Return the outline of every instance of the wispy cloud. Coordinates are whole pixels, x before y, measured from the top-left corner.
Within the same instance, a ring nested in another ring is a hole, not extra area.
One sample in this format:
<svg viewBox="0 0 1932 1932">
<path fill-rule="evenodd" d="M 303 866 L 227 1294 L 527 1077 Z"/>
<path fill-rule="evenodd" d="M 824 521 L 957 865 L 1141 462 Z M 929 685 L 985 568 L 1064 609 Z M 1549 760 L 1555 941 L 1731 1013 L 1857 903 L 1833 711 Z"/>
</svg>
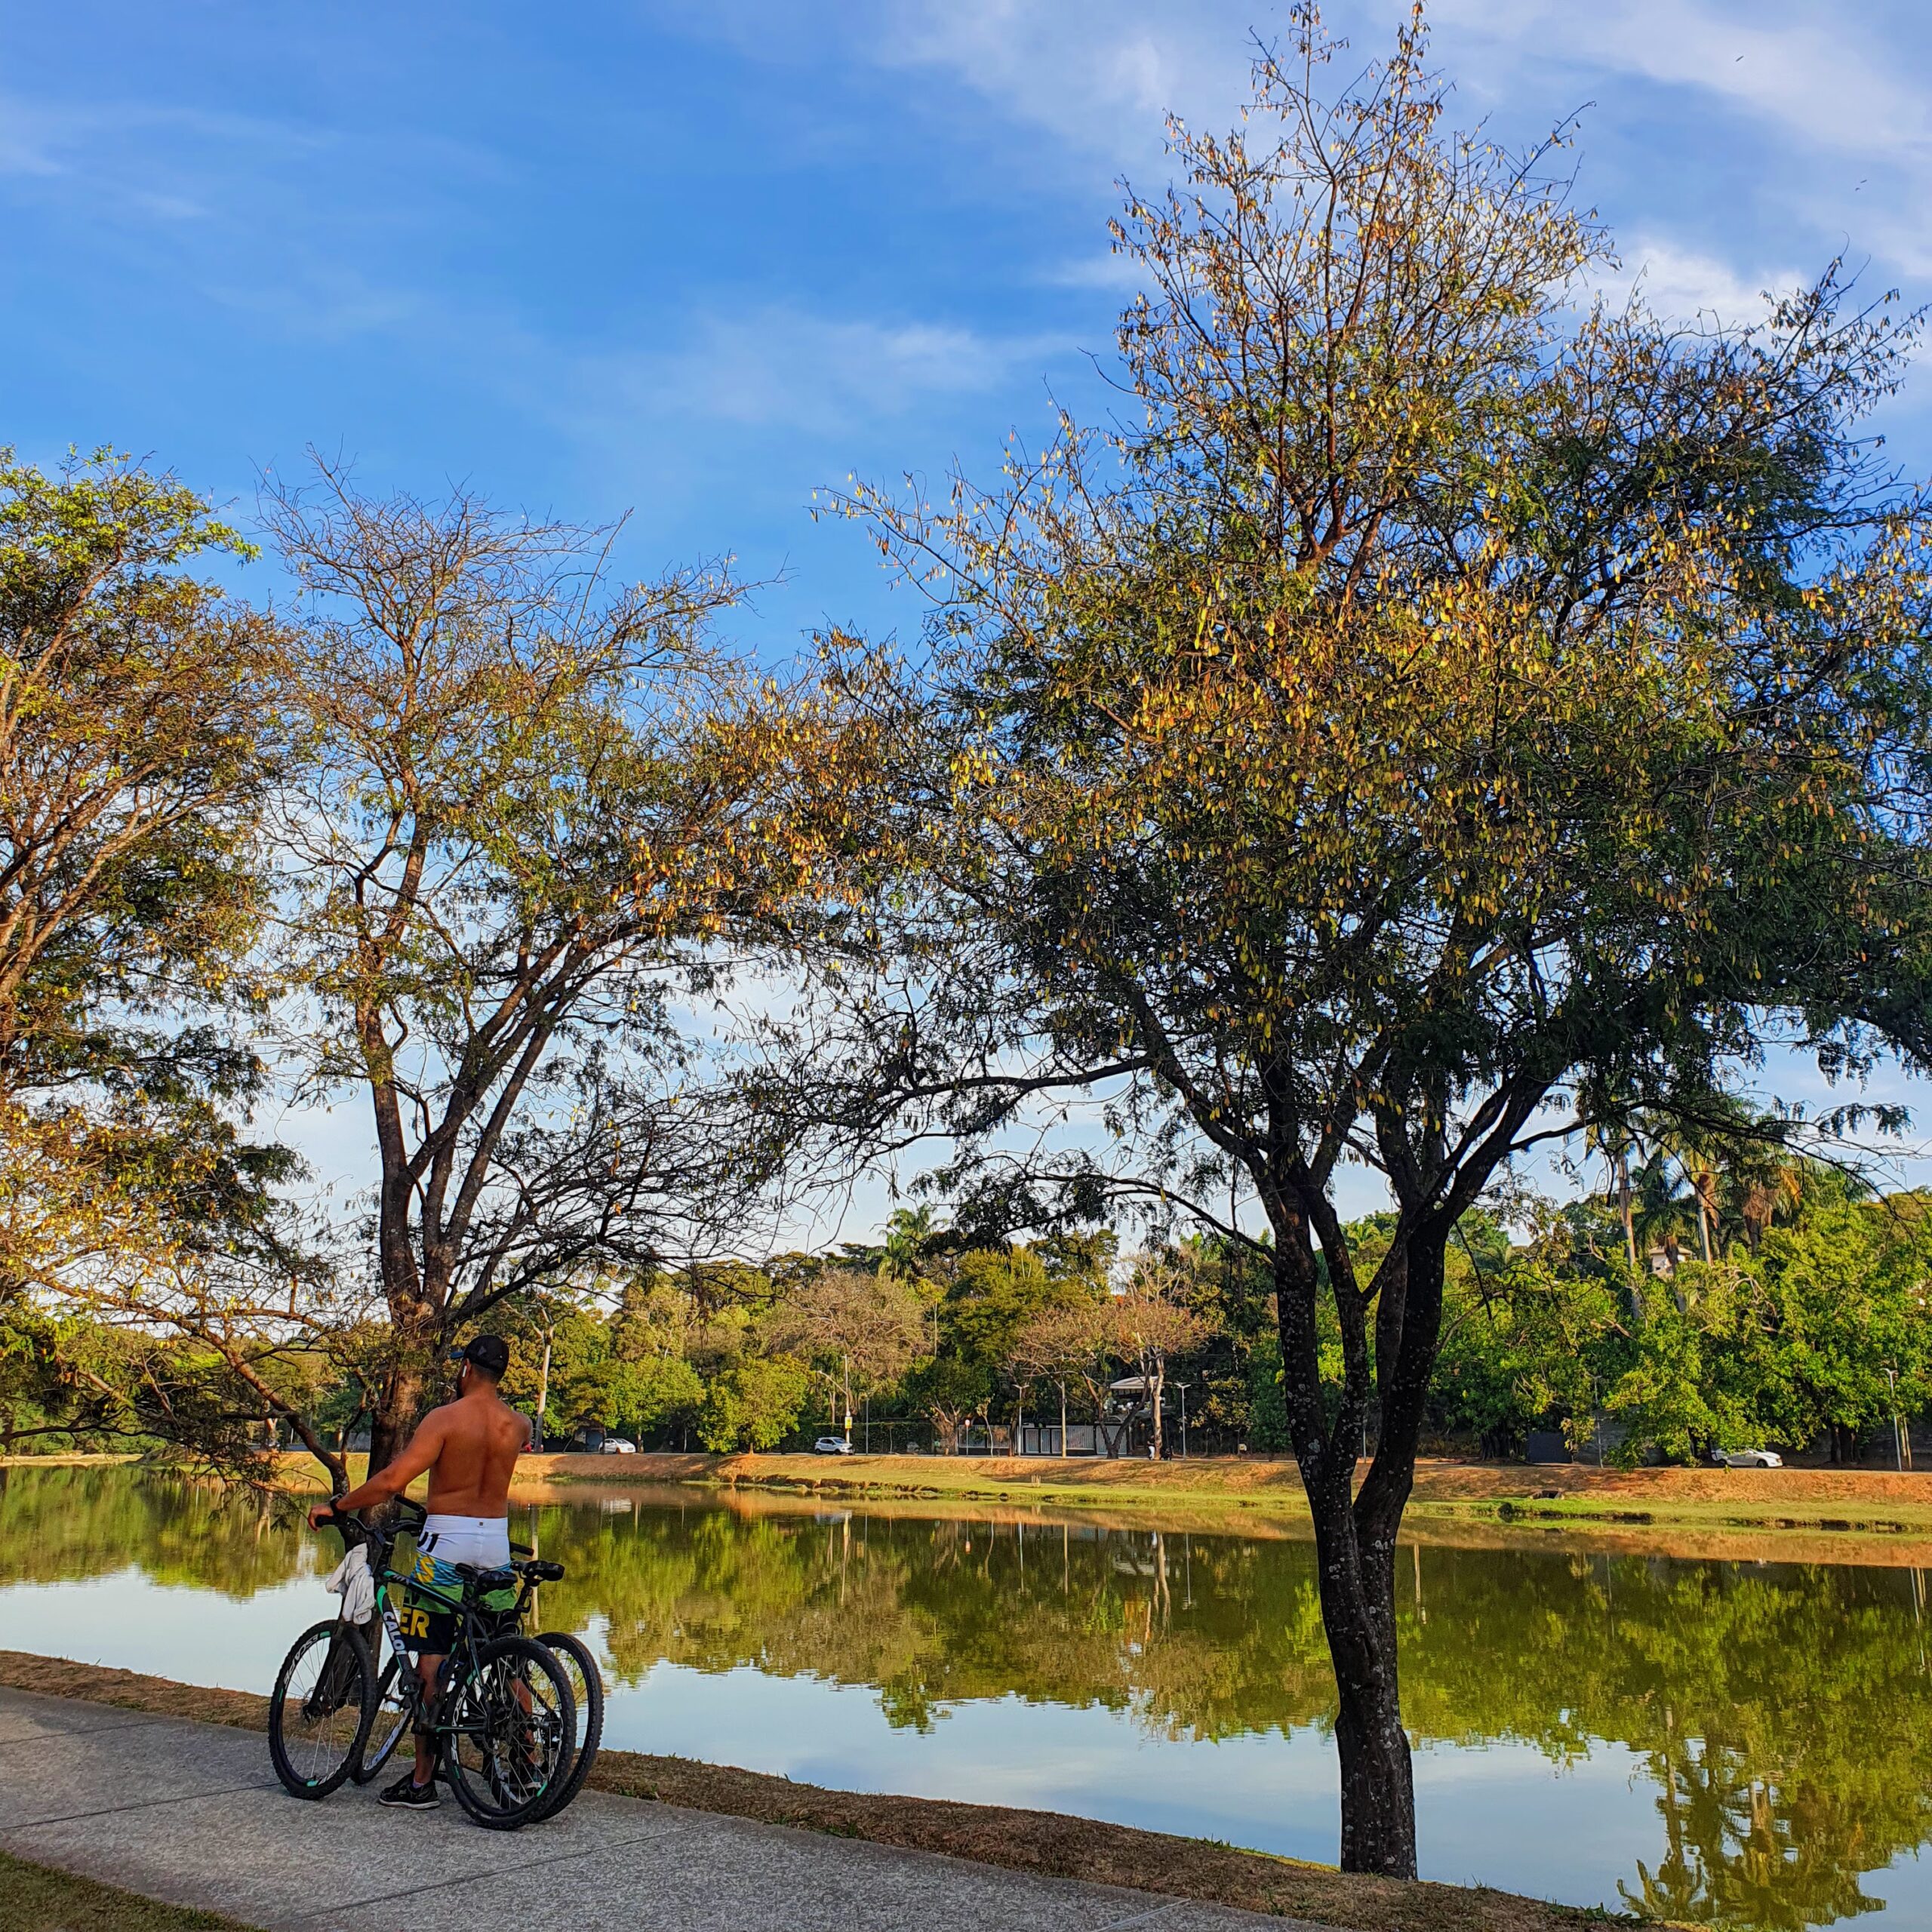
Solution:
<svg viewBox="0 0 1932 1932">
<path fill-rule="evenodd" d="M 1455 66 L 1492 103 L 1564 86 L 1575 102 L 1635 82 L 1681 94 L 1688 111 L 1724 130 L 1742 178 L 1770 205 L 1786 232 L 1807 236 L 1804 254 L 1847 248 L 1855 260 L 1867 254 L 1906 277 L 1932 275 L 1932 248 L 1922 213 L 1932 187 L 1932 44 L 1925 33 L 1923 0 L 1871 0 L 1855 8 L 1820 0 L 1635 0 L 1582 7 L 1568 0 L 1439 0 L 1435 14 Z M 1658 232 L 1682 216 L 1721 232 L 1728 211 L 1716 188 L 1669 171 L 1660 153 L 1657 174 L 1635 186 L 1651 202 L 1647 225 Z"/>
<path fill-rule="evenodd" d="M 1047 132 L 1081 153 L 1081 171 L 1105 180 L 1117 168 L 1149 168 L 1161 157 L 1164 112 L 1222 118 L 1239 98 L 1253 51 L 1252 32 L 1281 26 L 1287 8 L 1278 0 L 852 0 L 819 17 L 823 32 L 804 35 L 794 0 L 657 0 L 658 8 L 689 30 L 725 38 L 746 53 L 791 60 L 821 54 L 828 38 L 848 57 L 875 66 L 945 75 L 978 95 L 1010 121 Z"/>
<path fill-rule="evenodd" d="M 165 263 L 174 284 L 217 304 L 257 315 L 299 338 L 340 337 L 390 328 L 421 312 L 426 306 L 408 272 L 386 266 L 395 238 L 451 180 L 474 180 L 488 165 L 481 152 L 446 140 L 402 131 L 375 144 L 348 130 L 301 120 L 152 102 L 54 101 L 33 106 L 0 93 L 0 193 L 59 210 L 63 220 Z M 393 188 L 398 174 L 420 183 L 417 205 L 399 206 Z"/>
<path fill-rule="evenodd" d="M 1435 14 L 1444 26 L 1481 35 L 1499 48 L 1512 47 L 1542 60 L 1565 59 L 1715 95 L 1772 123 L 1782 134 L 1810 146 L 1878 155 L 1932 152 L 1932 136 L 1922 85 L 1900 67 L 1897 50 L 1869 30 L 1878 10 L 1829 5 L 1800 10 L 1760 0 L 1747 5 L 1709 5 L 1709 0 L 1620 0 L 1620 4 L 1580 7 L 1570 0 L 1441 0 Z"/>
<path fill-rule="evenodd" d="M 686 345 L 668 352 L 599 359 L 590 373 L 615 385 L 632 405 L 662 414 L 695 415 L 740 426 L 832 432 L 866 421 L 898 417 L 932 398 L 993 391 L 1022 368 L 1038 366 L 1062 345 L 1036 337 L 997 338 L 955 325 L 916 321 L 892 322 L 830 317 L 772 305 L 743 315 L 711 315 L 698 323 Z"/>
<path fill-rule="evenodd" d="M 1639 235 L 1621 246 L 1618 271 L 1599 278 L 1597 285 L 1606 296 L 1616 300 L 1638 291 L 1647 307 L 1660 317 L 1734 325 L 1760 321 L 1767 312 L 1767 294 L 1774 299 L 1804 285 L 1810 278 L 1792 269 L 1748 273 L 1714 256 L 1677 245 L 1667 239 Z"/>
</svg>

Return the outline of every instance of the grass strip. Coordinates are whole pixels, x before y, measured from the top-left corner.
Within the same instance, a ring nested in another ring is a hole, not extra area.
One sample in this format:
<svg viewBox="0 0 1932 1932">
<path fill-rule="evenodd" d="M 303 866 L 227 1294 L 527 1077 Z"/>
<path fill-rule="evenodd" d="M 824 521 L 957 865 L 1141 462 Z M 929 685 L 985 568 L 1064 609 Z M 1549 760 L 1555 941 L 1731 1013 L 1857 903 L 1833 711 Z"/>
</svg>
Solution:
<svg viewBox="0 0 1932 1932">
<path fill-rule="evenodd" d="M 95 1881 L 0 1853 L 0 1932 L 250 1932 L 241 1922 L 212 1912 L 165 1903 Z"/>
<path fill-rule="evenodd" d="M 1657 1923 L 1556 1905 L 1494 1889 L 1378 1878 L 1232 1847 L 1054 1813 L 940 1800 L 834 1791 L 768 1774 L 678 1758 L 605 1749 L 589 1781 L 594 1789 L 1054 1876 L 1097 1882 L 1324 1923 L 1353 1932 L 1558 1932 L 1585 1924 Z M 42 1694 L 79 1698 L 158 1715 L 265 1730 L 269 1700 L 252 1694 L 192 1686 L 128 1671 L 0 1650 L 0 1685 Z M 225 1921 L 181 1919 L 182 1925 Z"/>
</svg>

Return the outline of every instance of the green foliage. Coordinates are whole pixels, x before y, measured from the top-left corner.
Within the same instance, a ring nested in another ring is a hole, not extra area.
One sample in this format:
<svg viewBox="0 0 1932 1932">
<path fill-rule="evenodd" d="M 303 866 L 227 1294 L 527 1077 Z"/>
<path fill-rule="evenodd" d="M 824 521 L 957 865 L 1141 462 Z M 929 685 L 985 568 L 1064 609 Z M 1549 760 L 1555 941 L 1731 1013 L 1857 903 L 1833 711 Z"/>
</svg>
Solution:
<svg viewBox="0 0 1932 1932">
<path fill-rule="evenodd" d="M 208 1305 L 246 1298 L 263 1266 L 294 1279 L 275 1192 L 297 1169 L 292 1155 L 248 1139 L 242 1114 L 266 1079 L 246 1033 L 261 993 L 248 958 L 266 900 L 263 804 L 286 758 L 275 623 L 231 600 L 192 567 L 254 552 L 195 491 L 108 450 L 72 458 L 51 476 L 0 448 L 0 1303 L 26 1295 L 71 1321 L 42 1322 L 15 1300 L 0 1401 L 32 1409 L 32 1426 L 197 1430 L 211 1416 L 222 1437 L 265 1404 L 246 1364 L 275 1347 L 258 1333 L 235 1347 Z M 153 1343 L 154 1374 L 99 1376 L 88 1361 L 60 1358 L 69 1339 L 94 1335 L 91 1317 L 126 1324 Z"/>
<path fill-rule="evenodd" d="M 1068 1302 L 1081 1290 L 1051 1276 L 1043 1260 L 1028 1247 L 970 1250 L 959 1257 L 938 1309 L 943 1346 L 974 1368 L 990 1372 L 1008 1360 L 1021 1330 L 1044 1309 Z"/>
<path fill-rule="evenodd" d="M 1285 1405 L 1281 1392 L 1282 1370 L 1278 1336 L 1266 1331 L 1257 1337 L 1247 1359 L 1247 1414 L 1244 1436 L 1251 1449 L 1262 1454 L 1285 1454 L 1292 1447 Z"/>
<path fill-rule="evenodd" d="M 702 1446 L 715 1453 L 774 1449 L 794 1432 L 811 1392 L 811 1375 L 804 1365 L 789 1357 L 747 1358 L 724 1369 L 709 1382 L 697 1416 L 697 1432 Z"/>
<path fill-rule="evenodd" d="M 971 1420 L 986 1415 L 993 1402 L 995 1383 L 993 1372 L 986 1364 L 942 1353 L 914 1368 L 902 1386 L 906 1407 L 931 1420 L 942 1447 L 955 1447 L 963 1429 Z"/>
</svg>

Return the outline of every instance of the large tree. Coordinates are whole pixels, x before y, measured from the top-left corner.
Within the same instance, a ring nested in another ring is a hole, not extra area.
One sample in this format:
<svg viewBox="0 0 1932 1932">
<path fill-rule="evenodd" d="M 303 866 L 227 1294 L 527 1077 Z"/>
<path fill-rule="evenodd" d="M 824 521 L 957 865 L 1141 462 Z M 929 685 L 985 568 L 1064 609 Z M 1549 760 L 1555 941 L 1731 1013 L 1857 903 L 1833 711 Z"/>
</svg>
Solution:
<svg viewBox="0 0 1932 1932">
<path fill-rule="evenodd" d="M 1224 140 L 1173 128 L 1184 186 L 1162 200 L 1131 199 L 1115 238 L 1143 287 L 1121 323 L 1125 426 L 1097 438 L 1069 425 L 1041 461 L 1013 456 L 1000 487 L 940 499 L 864 491 L 847 504 L 937 601 L 928 662 L 915 672 L 855 656 L 851 688 L 898 752 L 875 808 L 904 874 L 880 906 L 881 972 L 844 1009 L 851 1085 L 821 1077 L 811 1103 L 899 1144 L 924 1131 L 958 1137 L 957 1182 L 984 1181 L 1014 1219 L 1133 1195 L 1265 1252 L 1277 1300 L 1287 1420 L 1318 1539 L 1322 1614 L 1338 1684 L 1344 1866 L 1408 1875 L 1416 1866 L 1412 1777 L 1398 1694 L 1392 1568 L 1439 1337 L 1446 1249 L 1460 1220 L 1526 1148 L 1601 1121 L 1600 1097 L 1659 1109 L 1701 1096 L 1782 1029 L 1845 1063 L 1880 1035 L 1921 1054 L 1927 1045 L 1925 868 L 1903 793 L 1927 602 L 1918 513 L 1873 466 L 1858 426 L 1895 381 L 1909 330 L 1848 306 L 1831 274 L 1754 327 L 1680 326 L 1588 295 L 1609 250 L 1547 165 L 1448 133 L 1419 33 L 1326 97 L 1325 45 L 1309 15 L 1293 63 L 1264 58 L 1243 128 Z M 1030 1102 L 1081 1092 L 1102 1100 L 1107 1134 L 1056 1161 L 1015 1128 Z M 1337 1201 L 1349 1161 L 1383 1177 L 1395 1216 L 1372 1273 L 1358 1268 Z M 1342 1346 L 1340 1387 L 1324 1389 L 1317 1312 L 1326 1297 Z"/>
<path fill-rule="evenodd" d="M 897 1272 L 832 1267 L 817 1272 L 786 1295 L 776 1309 L 771 1325 L 777 1346 L 814 1364 L 826 1382 L 827 1409 L 835 1428 L 841 1425 L 850 1443 L 855 1401 L 896 1383 L 918 1356 L 925 1333 L 924 1308 L 912 1285 Z"/>
<path fill-rule="evenodd" d="M 609 580 L 607 535 L 512 518 L 460 491 L 436 502 L 365 497 L 341 469 L 322 464 L 309 488 L 272 491 L 264 515 L 298 591 L 291 681 L 311 727 L 313 760 L 286 814 L 289 968 L 300 992 L 288 1035 L 312 1092 L 358 1094 L 371 1111 L 375 1139 L 374 1274 L 387 1324 L 385 1361 L 373 1399 L 371 1467 L 392 1457 L 429 1399 L 437 1350 L 509 1297 L 599 1269 L 630 1272 L 740 1241 L 774 1152 L 758 1121 L 729 1121 L 706 1106 L 707 1038 L 691 1017 L 747 952 L 795 935 L 790 915 L 813 874 L 786 796 L 805 723 L 745 685 L 710 644 L 708 627 L 737 595 L 722 577 L 696 571 L 627 588 Z"/>
<path fill-rule="evenodd" d="M 171 1358 L 143 1330 L 131 1344 L 146 1364 L 109 1372 L 63 1352 L 62 1310 L 119 1309 L 133 1281 L 156 1268 L 192 1273 L 224 1254 L 261 1251 L 288 1156 L 247 1139 L 243 1112 L 264 1075 L 237 1016 L 257 998 L 248 966 L 266 897 L 261 806 L 284 754 L 276 626 L 211 580 L 209 568 L 252 554 L 238 534 L 180 480 L 106 451 L 72 458 L 51 475 L 0 450 L 0 1315 L 13 1300 L 20 1359 L 33 1358 L 63 1418 L 165 1434 L 192 1413 L 191 1435 L 228 1432 L 261 1411 L 246 1384 L 199 1373 L 220 1351 Z"/>
</svg>

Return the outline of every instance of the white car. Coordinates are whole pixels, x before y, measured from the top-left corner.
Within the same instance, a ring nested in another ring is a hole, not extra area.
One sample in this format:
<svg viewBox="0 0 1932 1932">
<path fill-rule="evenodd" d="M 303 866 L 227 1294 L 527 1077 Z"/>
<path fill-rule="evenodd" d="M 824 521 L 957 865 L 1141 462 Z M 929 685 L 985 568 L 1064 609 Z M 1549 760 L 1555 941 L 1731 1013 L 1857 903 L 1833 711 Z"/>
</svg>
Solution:
<svg viewBox="0 0 1932 1932">
<path fill-rule="evenodd" d="M 1719 1465 L 1732 1468 L 1776 1469 L 1783 1467 L 1782 1458 L 1775 1452 L 1764 1449 L 1753 1448 L 1727 1451 L 1720 1450 L 1714 1452 L 1714 1460 Z"/>
<path fill-rule="evenodd" d="M 627 1439 L 619 1437 L 606 1437 L 601 1443 L 600 1452 L 605 1454 L 633 1454 L 638 1453 L 635 1443 Z"/>
<path fill-rule="evenodd" d="M 814 1443 L 814 1454 L 848 1455 L 853 1453 L 851 1444 L 841 1436 L 821 1436 Z"/>
</svg>

